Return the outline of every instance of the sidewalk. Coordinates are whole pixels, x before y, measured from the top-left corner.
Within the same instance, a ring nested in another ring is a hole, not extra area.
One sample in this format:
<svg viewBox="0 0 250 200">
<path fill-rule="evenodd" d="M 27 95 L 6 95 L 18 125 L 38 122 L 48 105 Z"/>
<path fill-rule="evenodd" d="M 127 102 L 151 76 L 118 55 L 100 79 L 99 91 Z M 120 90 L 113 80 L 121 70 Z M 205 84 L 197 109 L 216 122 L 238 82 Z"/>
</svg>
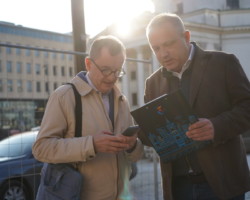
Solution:
<svg viewBox="0 0 250 200">
<path fill-rule="evenodd" d="M 161 180 L 160 167 L 158 162 L 157 164 L 157 168 L 156 172 L 158 173 L 157 176 L 154 176 L 154 165 L 153 161 L 146 160 L 144 159 L 145 160 L 140 160 L 137 164 L 138 168 L 138 172 L 136 177 L 135 178 L 131 180 L 131 189 L 135 197 L 135 200 L 163 200 L 161 188 Z M 155 193 L 155 192 L 158 186 L 158 193 Z M 158 182 L 158 185 L 157 185 L 153 183 Z"/>
<path fill-rule="evenodd" d="M 250 192 L 248 192 L 247 194 L 246 192 L 245 199 L 246 200 L 250 200 Z M 250 169 L 250 154 L 248 154 L 247 157 L 248 165 Z"/>
<path fill-rule="evenodd" d="M 138 172 L 136 177 L 132 180 L 131 181 L 131 189 L 135 197 L 135 200 L 163 200 L 161 188 L 161 180 L 160 167 L 158 162 L 157 164 L 157 169 L 158 175 L 157 173 L 157 178 L 155 178 L 154 173 L 155 173 L 154 168 L 154 164 L 152 161 L 146 160 L 140 160 L 137 164 L 138 168 Z M 250 192 L 247 192 L 245 196 L 245 200 L 250 200 Z M 250 168 L 250 154 L 247 157 L 249 166 Z M 156 195 L 155 192 L 158 186 L 158 192 Z M 157 185 L 153 183 L 158 182 L 158 185 Z"/>
</svg>

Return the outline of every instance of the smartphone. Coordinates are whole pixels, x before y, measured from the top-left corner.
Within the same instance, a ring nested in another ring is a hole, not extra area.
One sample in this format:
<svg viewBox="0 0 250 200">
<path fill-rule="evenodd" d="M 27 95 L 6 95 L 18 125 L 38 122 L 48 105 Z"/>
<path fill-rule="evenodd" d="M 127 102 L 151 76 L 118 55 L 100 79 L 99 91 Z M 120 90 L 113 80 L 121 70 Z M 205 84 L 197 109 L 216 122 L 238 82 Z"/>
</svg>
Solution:
<svg viewBox="0 0 250 200">
<path fill-rule="evenodd" d="M 126 129 L 122 134 L 122 135 L 127 136 L 132 136 L 139 130 L 139 126 L 137 125 L 133 126 L 131 126 Z"/>
</svg>

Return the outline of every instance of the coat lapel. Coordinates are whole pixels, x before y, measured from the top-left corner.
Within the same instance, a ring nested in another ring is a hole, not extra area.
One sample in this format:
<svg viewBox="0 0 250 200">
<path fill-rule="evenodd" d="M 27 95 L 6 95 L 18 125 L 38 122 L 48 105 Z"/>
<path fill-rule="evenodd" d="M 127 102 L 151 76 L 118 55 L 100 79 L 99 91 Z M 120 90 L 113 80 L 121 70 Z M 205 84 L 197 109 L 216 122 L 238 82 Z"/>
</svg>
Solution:
<svg viewBox="0 0 250 200">
<path fill-rule="evenodd" d="M 192 107 L 193 107 L 202 81 L 205 74 L 205 70 L 208 65 L 207 65 L 209 57 L 207 54 L 196 45 L 194 43 L 195 47 L 195 53 L 193 63 L 192 62 L 193 68 L 191 77 L 190 88 L 189 102 Z"/>
<path fill-rule="evenodd" d="M 163 95 L 167 93 L 169 93 L 168 81 L 167 80 L 165 77 L 163 77 L 162 73 L 161 76 L 159 79 L 160 82 L 159 87 L 159 96 Z"/>
</svg>

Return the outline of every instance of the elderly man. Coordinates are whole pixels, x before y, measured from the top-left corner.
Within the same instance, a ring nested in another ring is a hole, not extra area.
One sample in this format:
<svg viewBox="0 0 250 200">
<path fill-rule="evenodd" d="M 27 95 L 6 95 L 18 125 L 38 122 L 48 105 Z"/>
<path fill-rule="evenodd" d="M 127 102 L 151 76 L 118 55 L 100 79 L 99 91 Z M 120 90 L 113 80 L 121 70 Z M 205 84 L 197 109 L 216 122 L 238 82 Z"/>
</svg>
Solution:
<svg viewBox="0 0 250 200">
<path fill-rule="evenodd" d="M 82 200 L 132 200 L 133 198 L 129 190 L 129 178 L 131 171 L 131 162 L 135 161 L 141 157 L 143 150 L 142 146 L 136 135 L 129 137 L 124 136 L 120 133 L 133 124 L 127 100 L 115 85 L 118 78 L 125 74 L 122 67 L 125 59 L 125 49 L 122 43 L 114 37 L 108 36 L 98 38 L 94 41 L 90 49 L 89 57 L 85 60 L 87 72 L 81 72 L 71 81 L 75 86 L 81 96 L 82 106 L 82 137 L 78 138 L 73 138 L 75 121 L 74 112 L 74 94 L 72 88 L 68 85 L 62 86 L 55 90 L 49 99 L 38 136 L 33 148 L 34 155 L 39 161 L 50 163 L 77 163 L 77 168 L 83 176 Z"/>
</svg>

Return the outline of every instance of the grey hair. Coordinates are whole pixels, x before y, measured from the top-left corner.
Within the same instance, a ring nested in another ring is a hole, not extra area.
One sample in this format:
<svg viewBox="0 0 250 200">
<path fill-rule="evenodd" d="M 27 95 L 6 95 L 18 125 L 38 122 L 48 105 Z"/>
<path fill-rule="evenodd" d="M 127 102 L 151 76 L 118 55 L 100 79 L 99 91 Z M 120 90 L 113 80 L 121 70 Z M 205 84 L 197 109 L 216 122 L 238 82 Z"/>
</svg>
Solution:
<svg viewBox="0 0 250 200">
<path fill-rule="evenodd" d="M 99 57 L 101 52 L 102 48 L 106 47 L 109 51 L 110 55 L 115 56 L 121 53 L 123 53 L 125 57 L 125 47 L 121 41 L 117 38 L 113 36 L 109 35 L 107 36 L 101 36 L 94 40 L 90 48 L 89 55 L 90 58 L 95 59 Z"/>
<path fill-rule="evenodd" d="M 148 37 L 151 31 L 156 28 L 161 26 L 166 23 L 170 23 L 176 27 L 180 32 L 181 33 L 185 32 L 185 28 L 184 24 L 182 20 L 178 15 L 170 13 L 162 13 L 158 15 L 157 15 L 151 19 L 151 20 L 147 26 L 146 31 L 146 36 Z"/>
</svg>

